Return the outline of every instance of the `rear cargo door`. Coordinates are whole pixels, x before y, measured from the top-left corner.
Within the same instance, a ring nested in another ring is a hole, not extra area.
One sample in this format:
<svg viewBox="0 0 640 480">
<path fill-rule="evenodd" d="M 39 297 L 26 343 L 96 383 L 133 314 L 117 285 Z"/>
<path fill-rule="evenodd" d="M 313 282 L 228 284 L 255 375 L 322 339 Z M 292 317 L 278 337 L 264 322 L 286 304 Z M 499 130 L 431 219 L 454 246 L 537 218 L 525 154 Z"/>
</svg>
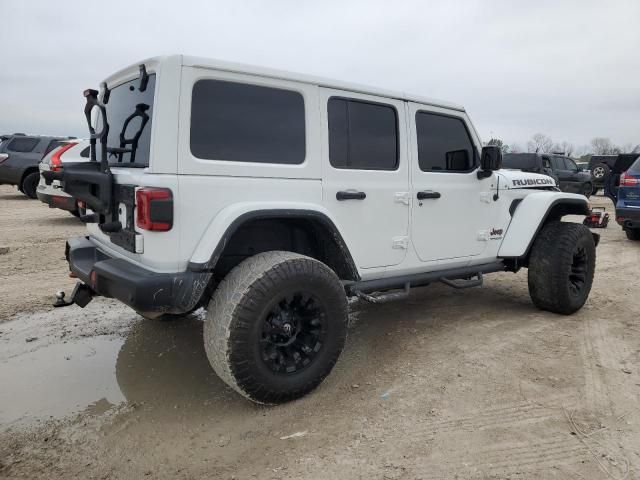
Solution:
<svg viewBox="0 0 640 480">
<path fill-rule="evenodd" d="M 174 171 L 163 170 L 158 166 L 166 164 L 175 166 L 175 151 L 153 149 L 158 127 L 154 115 L 157 103 L 159 85 L 153 64 L 147 64 L 148 78 L 143 82 L 137 68 L 124 74 L 108 83 L 109 97 L 105 105 L 109 127 L 107 142 L 108 161 L 113 180 L 111 213 L 107 215 L 102 225 L 95 223 L 88 224 L 88 229 L 92 238 L 102 244 L 103 249 L 115 255 L 128 258 L 147 268 L 159 271 L 176 271 L 178 259 L 168 253 L 178 242 L 178 226 L 175 221 L 170 231 L 151 231 L 140 228 L 137 218 L 136 192 L 142 187 L 167 188 L 177 196 L 177 179 Z M 177 123 L 175 116 L 167 114 L 167 120 L 176 122 L 172 129 L 174 136 Z M 121 229 L 104 228 L 115 222 L 120 222 Z M 100 161 L 100 149 L 98 145 L 96 158 Z M 100 130 L 102 125 L 97 125 L 96 131 Z M 177 104 L 177 93 L 173 97 Z"/>
</svg>

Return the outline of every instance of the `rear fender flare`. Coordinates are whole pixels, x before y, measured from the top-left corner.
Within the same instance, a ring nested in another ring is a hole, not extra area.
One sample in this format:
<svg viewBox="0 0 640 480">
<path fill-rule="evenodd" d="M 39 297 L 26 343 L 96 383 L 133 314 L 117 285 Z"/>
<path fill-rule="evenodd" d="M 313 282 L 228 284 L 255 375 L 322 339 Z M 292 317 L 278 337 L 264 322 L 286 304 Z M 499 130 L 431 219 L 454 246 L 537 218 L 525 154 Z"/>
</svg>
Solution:
<svg viewBox="0 0 640 480">
<path fill-rule="evenodd" d="M 286 203 L 266 203 L 244 203 L 232 205 L 222 210 L 213 220 L 205 231 L 188 264 L 188 269 L 194 272 L 208 272 L 212 271 L 230 239 L 237 229 L 246 222 L 257 219 L 280 218 L 305 218 L 318 221 L 331 232 L 355 278 L 359 278 L 358 270 L 348 247 L 330 213 L 325 209 L 314 204 Z"/>
</svg>

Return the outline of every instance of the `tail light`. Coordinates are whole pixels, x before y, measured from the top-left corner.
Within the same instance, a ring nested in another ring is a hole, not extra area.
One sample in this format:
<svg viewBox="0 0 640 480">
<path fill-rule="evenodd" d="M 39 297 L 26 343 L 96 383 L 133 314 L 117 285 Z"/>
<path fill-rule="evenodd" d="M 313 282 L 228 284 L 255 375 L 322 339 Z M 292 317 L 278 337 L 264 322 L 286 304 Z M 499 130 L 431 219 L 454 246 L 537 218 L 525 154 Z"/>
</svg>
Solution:
<svg viewBox="0 0 640 480">
<path fill-rule="evenodd" d="M 627 172 L 623 172 L 620 177 L 620 186 L 640 186 L 640 178 L 637 178 L 633 176 L 628 175 Z"/>
<path fill-rule="evenodd" d="M 68 150 L 76 145 L 76 143 L 67 143 L 58 148 L 53 154 L 50 163 L 50 170 L 55 172 L 62 170 L 62 162 L 61 158 L 62 154 Z"/>
<path fill-rule="evenodd" d="M 166 188 L 159 188 L 143 187 L 136 190 L 136 223 L 139 228 L 154 231 L 168 231 L 172 228 L 173 222 L 173 200 L 171 190 Z"/>
</svg>

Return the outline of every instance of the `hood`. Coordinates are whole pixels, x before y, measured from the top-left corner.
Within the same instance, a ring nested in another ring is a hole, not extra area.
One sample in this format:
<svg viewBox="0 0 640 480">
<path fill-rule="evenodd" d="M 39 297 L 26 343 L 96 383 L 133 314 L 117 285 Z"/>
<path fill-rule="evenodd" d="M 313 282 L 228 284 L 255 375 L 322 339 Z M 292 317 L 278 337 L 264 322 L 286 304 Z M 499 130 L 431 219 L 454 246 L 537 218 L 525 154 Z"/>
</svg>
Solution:
<svg viewBox="0 0 640 480">
<path fill-rule="evenodd" d="M 498 174 L 504 182 L 504 187 L 501 180 L 501 188 L 510 189 L 532 188 L 551 187 L 557 187 L 557 183 L 553 178 L 546 175 L 539 174 L 520 171 L 521 170 L 499 170 Z"/>
</svg>

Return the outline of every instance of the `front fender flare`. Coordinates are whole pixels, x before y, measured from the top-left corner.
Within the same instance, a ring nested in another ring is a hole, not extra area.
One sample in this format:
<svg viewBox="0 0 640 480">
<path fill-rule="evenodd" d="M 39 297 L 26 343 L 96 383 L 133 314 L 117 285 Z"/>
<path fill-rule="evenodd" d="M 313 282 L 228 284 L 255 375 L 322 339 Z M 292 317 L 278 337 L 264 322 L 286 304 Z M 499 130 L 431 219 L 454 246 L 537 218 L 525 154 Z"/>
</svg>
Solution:
<svg viewBox="0 0 640 480">
<path fill-rule="evenodd" d="M 521 200 L 513 212 L 513 216 L 498 252 L 498 257 L 505 258 L 522 258 L 527 256 L 538 233 L 547 221 L 558 219 L 567 214 L 586 215 L 590 213 L 589 201 L 584 196 L 575 194 L 552 192 L 537 192 L 528 195 Z"/>
</svg>

